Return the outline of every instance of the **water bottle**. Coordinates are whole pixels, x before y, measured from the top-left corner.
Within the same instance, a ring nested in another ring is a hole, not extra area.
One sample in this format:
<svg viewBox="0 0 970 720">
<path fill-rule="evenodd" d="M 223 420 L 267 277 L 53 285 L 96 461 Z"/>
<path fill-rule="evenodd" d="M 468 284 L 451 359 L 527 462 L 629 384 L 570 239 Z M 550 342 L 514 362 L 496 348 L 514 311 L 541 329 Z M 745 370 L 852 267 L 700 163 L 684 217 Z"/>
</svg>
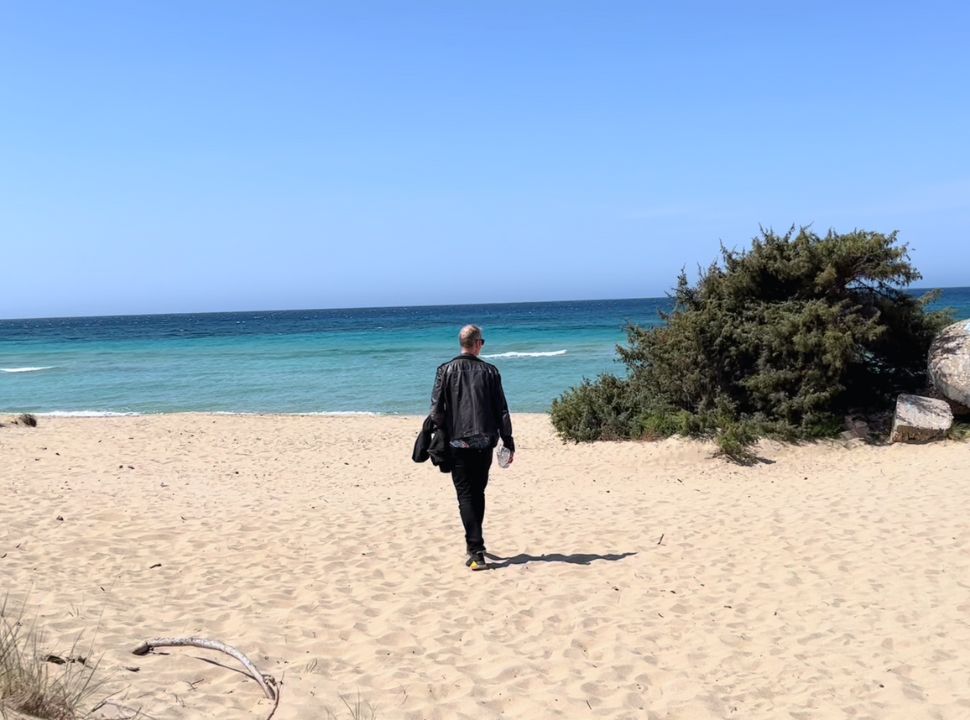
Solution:
<svg viewBox="0 0 970 720">
<path fill-rule="evenodd" d="M 512 455 L 512 451 L 503 445 L 497 452 L 496 456 L 499 467 L 503 468 L 503 469 L 508 467 L 511 461 Z"/>
</svg>

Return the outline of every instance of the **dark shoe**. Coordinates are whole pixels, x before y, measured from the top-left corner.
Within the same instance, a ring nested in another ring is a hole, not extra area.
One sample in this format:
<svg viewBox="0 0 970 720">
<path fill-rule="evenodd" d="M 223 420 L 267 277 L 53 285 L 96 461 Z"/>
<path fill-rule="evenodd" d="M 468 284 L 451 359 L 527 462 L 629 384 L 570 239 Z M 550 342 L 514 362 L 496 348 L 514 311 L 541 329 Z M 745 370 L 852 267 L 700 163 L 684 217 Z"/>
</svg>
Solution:
<svg viewBox="0 0 970 720">
<path fill-rule="evenodd" d="M 476 571 L 487 569 L 487 562 L 485 558 L 484 552 L 475 552 L 473 553 L 469 553 L 466 562 L 466 566 L 470 568 L 471 570 Z"/>
</svg>

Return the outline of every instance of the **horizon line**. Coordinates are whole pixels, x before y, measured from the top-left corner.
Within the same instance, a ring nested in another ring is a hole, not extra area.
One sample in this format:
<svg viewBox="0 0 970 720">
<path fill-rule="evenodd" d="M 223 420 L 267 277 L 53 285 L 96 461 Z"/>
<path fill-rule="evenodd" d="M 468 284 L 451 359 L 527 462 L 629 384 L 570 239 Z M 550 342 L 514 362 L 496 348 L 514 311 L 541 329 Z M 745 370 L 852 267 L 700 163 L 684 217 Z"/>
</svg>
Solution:
<svg viewBox="0 0 970 720">
<path fill-rule="evenodd" d="M 376 310 L 416 308 L 473 307 L 508 305 L 529 305 L 586 302 L 620 302 L 644 300 L 663 300 L 670 299 L 671 295 L 662 296 L 614 298 L 583 298 L 556 300 L 509 301 L 459 303 L 440 303 L 392 305 L 338 306 L 333 307 L 218 310 L 166 312 L 120 313 L 97 315 L 68 315 L 34 316 L 7 318 L 0 318 L 0 322 L 13 322 L 29 320 L 57 320 L 87 318 L 154 317 L 169 316 L 233 314 L 250 313 L 312 312 L 344 310 Z M 903 292 L 926 292 L 970 289 L 970 286 L 946 286 L 948 287 L 903 288 Z"/>
</svg>

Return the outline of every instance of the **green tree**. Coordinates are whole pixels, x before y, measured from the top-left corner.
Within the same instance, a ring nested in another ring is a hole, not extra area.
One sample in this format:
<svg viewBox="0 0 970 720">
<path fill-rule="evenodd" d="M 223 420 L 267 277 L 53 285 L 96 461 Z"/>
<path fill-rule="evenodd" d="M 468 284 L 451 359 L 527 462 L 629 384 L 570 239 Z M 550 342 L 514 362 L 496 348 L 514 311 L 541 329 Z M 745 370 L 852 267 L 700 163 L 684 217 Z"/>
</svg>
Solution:
<svg viewBox="0 0 970 720">
<path fill-rule="evenodd" d="M 628 345 L 617 349 L 628 370 L 625 378 L 606 375 L 571 389 L 553 402 L 552 421 L 563 439 L 582 440 L 655 437 L 673 434 L 710 434 L 717 437 L 723 451 L 739 459 L 760 434 L 792 438 L 831 435 L 839 429 L 846 411 L 877 411 L 889 407 L 897 393 L 925 386 L 926 353 L 933 337 L 950 319 L 947 314 L 926 311 L 931 295 L 918 298 L 903 290 L 921 276 L 910 263 L 906 245 L 897 244 L 897 235 L 865 231 L 819 236 L 805 228 L 780 235 L 763 229 L 748 251 L 722 250 L 721 262 L 707 267 L 693 286 L 682 271 L 673 294 L 674 308 L 656 328 L 628 327 Z"/>
</svg>

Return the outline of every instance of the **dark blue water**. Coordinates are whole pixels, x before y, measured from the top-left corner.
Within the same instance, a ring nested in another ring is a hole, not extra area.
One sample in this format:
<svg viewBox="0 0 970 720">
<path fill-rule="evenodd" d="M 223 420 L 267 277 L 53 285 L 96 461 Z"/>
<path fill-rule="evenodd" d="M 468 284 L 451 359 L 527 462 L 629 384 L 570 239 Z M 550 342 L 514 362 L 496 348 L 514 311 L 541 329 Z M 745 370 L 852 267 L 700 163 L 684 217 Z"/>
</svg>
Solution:
<svg viewBox="0 0 970 720">
<path fill-rule="evenodd" d="M 422 414 L 426 411 L 435 367 L 457 353 L 457 329 L 472 321 L 483 327 L 487 343 L 482 356 L 499 366 L 513 412 L 544 412 L 563 390 L 605 372 L 623 373 L 624 368 L 616 359 L 615 345 L 625 342 L 625 324 L 659 324 L 658 310 L 669 309 L 669 299 L 648 299 L 444 306 L 8 320 L 0 320 L 0 412 L 87 414 L 177 412 L 186 411 L 302 413 L 336 413 L 357 412 Z M 970 288 L 946 289 L 934 307 L 951 306 L 957 318 L 970 318 Z"/>
</svg>

